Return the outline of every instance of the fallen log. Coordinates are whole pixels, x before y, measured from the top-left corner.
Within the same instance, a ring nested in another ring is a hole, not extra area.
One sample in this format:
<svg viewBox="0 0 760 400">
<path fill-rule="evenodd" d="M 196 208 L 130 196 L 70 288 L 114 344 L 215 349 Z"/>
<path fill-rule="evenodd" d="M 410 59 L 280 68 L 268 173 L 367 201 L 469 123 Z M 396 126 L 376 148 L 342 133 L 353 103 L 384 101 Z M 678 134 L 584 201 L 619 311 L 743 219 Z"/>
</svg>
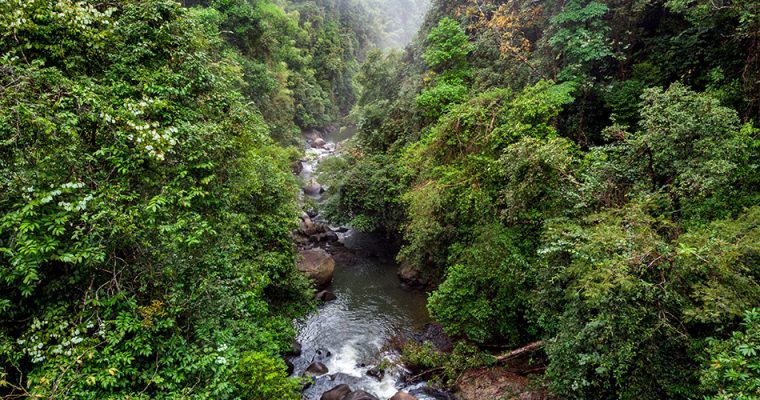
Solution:
<svg viewBox="0 0 760 400">
<path fill-rule="evenodd" d="M 524 354 L 536 351 L 543 347 L 545 341 L 541 340 L 529 344 L 520 348 L 513 350 L 508 353 L 499 356 L 495 356 L 495 363 L 498 364 L 503 363 L 518 357 Z"/>
<path fill-rule="evenodd" d="M 408 382 L 414 382 L 423 377 L 426 375 L 433 374 L 431 373 L 443 371 L 445 369 L 442 367 L 437 367 L 422 372 L 407 379 Z"/>
</svg>

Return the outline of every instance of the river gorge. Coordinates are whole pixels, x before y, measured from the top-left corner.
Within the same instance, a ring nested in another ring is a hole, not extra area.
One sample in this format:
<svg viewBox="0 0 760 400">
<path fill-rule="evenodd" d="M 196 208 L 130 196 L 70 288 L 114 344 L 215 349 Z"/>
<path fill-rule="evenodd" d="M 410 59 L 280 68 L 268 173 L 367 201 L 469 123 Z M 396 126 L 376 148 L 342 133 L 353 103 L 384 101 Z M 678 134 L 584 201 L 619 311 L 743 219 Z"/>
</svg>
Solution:
<svg viewBox="0 0 760 400">
<path fill-rule="evenodd" d="M 329 294 L 316 310 L 303 319 L 295 321 L 299 351 L 289 359 L 293 369 L 293 376 L 314 376 L 314 383 L 307 386 L 303 393 L 303 400 L 319 400 L 325 392 L 345 383 L 354 391 L 363 391 L 380 399 L 389 399 L 401 390 L 423 400 L 441 398 L 442 394 L 436 394 L 423 382 L 406 383 L 409 373 L 400 362 L 400 353 L 388 344 L 392 339 L 408 337 L 414 332 L 421 331 L 430 321 L 426 308 L 425 292 L 403 288 L 397 274 L 398 266 L 395 260 L 396 247 L 389 243 L 383 235 L 358 232 L 347 227 L 333 226 L 321 217 L 316 210 L 309 210 L 309 215 L 304 215 L 302 224 L 321 227 L 308 241 L 305 234 L 298 246 L 302 252 L 320 252 L 322 248 L 335 259 L 332 281 L 320 289 L 327 289 Z M 323 190 L 316 180 L 317 165 L 327 158 L 335 155 L 341 138 L 312 132 L 306 136 L 307 145 L 306 155 L 297 171 L 304 186 L 304 199 L 309 198 L 319 206 Z M 327 370 L 312 371 L 315 364 L 323 365 Z M 303 226 L 301 232 L 309 229 Z"/>
</svg>

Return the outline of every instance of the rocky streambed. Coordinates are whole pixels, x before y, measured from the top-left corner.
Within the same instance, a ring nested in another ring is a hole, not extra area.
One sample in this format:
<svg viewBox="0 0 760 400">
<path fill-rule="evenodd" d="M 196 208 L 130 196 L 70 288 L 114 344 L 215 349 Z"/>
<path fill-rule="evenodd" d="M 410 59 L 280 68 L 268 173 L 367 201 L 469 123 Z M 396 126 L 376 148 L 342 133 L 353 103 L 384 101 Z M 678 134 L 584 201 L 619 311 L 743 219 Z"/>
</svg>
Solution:
<svg viewBox="0 0 760 400">
<path fill-rule="evenodd" d="M 301 255 L 297 268 L 307 276 L 313 279 L 320 291 L 318 297 L 322 302 L 317 310 L 302 320 L 296 321 L 298 336 L 294 352 L 288 360 L 294 376 L 311 376 L 315 381 L 302 392 L 304 400 L 358 400 L 381 399 L 408 400 L 448 399 L 450 395 L 430 389 L 425 382 L 409 382 L 410 374 L 400 363 L 400 353 L 387 343 L 394 338 L 410 337 L 429 323 L 424 292 L 404 289 L 398 276 L 399 266 L 394 262 L 395 249 L 381 236 L 355 232 L 348 227 L 334 226 L 320 216 L 317 210 L 308 209 L 301 217 L 301 228 L 293 234 Z M 316 180 L 315 171 L 318 164 L 325 159 L 334 155 L 340 144 L 316 131 L 305 133 L 307 143 L 306 158 L 293 168 L 302 179 L 304 200 L 311 199 L 308 203 L 319 204 L 324 190 Z"/>
</svg>

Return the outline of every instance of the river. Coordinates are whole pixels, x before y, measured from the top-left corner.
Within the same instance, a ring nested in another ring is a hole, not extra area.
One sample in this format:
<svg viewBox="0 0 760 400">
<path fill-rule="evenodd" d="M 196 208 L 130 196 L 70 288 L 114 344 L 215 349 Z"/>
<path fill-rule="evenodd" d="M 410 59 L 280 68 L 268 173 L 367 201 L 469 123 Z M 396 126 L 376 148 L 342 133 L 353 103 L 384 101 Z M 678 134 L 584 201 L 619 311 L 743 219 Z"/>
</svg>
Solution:
<svg viewBox="0 0 760 400">
<path fill-rule="evenodd" d="M 320 305 L 318 309 L 304 319 L 295 322 L 298 333 L 297 341 L 303 346 L 301 355 L 290 360 L 294 366 L 294 376 L 301 376 L 312 361 L 320 361 L 329 368 L 328 374 L 316 378 L 316 382 L 303 392 L 304 400 L 318 400 L 324 392 L 342 383 L 348 384 L 352 390 L 363 390 L 376 396 L 380 399 L 389 399 L 400 389 L 409 392 L 421 399 L 432 399 L 424 394 L 424 383 L 406 387 L 402 378 L 405 374 L 403 367 L 397 365 L 399 355 L 393 350 L 388 350 L 386 345 L 391 338 L 418 330 L 429 321 L 424 293 L 403 289 L 396 274 L 398 267 L 394 260 L 395 249 L 387 244 L 383 236 L 356 232 L 349 230 L 339 234 L 340 243 L 333 245 L 339 247 L 340 252 L 336 259 L 335 275 L 329 289 L 338 299 Z M 335 143 L 328 138 L 326 144 L 320 148 L 308 148 L 301 175 L 305 185 L 313 180 L 316 165 L 322 160 L 334 155 Z M 388 367 L 381 380 L 366 373 L 381 364 Z M 320 194 L 312 194 L 315 200 L 320 201 Z"/>
</svg>

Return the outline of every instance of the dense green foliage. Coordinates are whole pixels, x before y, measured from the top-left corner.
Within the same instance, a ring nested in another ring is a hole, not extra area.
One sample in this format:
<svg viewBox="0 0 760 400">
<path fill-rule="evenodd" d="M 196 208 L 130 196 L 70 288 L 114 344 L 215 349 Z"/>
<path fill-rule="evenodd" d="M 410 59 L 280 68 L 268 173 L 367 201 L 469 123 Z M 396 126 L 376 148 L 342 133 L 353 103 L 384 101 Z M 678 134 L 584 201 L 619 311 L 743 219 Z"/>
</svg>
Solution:
<svg viewBox="0 0 760 400">
<path fill-rule="evenodd" d="M 170 0 L 109 2 L 0 1 L 0 319 L 0 394 L 15 397 L 84 399 L 299 398 L 300 381 L 288 377 L 281 354 L 289 350 L 294 333 L 291 319 L 310 304 L 310 285 L 295 269 L 290 233 L 297 219 L 296 187 L 289 165 L 299 151 L 281 145 L 296 143 L 299 130 L 331 123 L 354 103 L 353 75 L 363 48 L 380 39 L 363 30 L 362 8 L 341 16 L 323 4 L 296 13 L 268 0 L 212 0 L 188 9 Z"/>
<path fill-rule="evenodd" d="M 730 338 L 722 340 L 713 339 L 709 340 L 710 368 L 703 373 L 702 384 L 711 392 L 717 391 L 716 395 L 708 397 L 713 400 L 730 399 L 743 400 L 756 398 L 757 393 L 760 383 L 757 372 L 760 368 L 760 314 L 756 308 L 745 313 L 741 329 L 733 333 Z"/>
<path fill-rule="evenodd" d="M 193 0 L 132 0 L 113 3 L 9 0 L 0 2 L 0 369 L 0 394 L 17 397 L 145 399 L 298 398 L 302 382 L 288 377 L 282 357 L 294 335 L 291 319 L 309 304 L 311 288 L 295 270 L 290 232 L 297 221 L 296 185 L 289 166 L 298 156 L 299 131 L 344 122 L 357 134 L 320 169 L 328 194 L 324 212 L 335 222 L 387 233 L 403 244 L 398 259 L 431 283 L 428 311 L 458 341 L 452 354 L 443 354 L 426 345 L 407 347 L 406 361 L 420 368 L 441 367 L 449 384 L 466 368 L 494 362 L 486 351 L 512 348 L 542 339 L 547 388 L 564 399 L 759 399 L 760 206 L 760 10 L 757 1 L 611 1 L 435 0 L 415 41 L 403 52 L 369 50 L 373 47 L 399 47 L 408 40 L 425 2 L 413 0 Z"/>
<path fill-rule="evenodd" d="M 383 228 L 404 242 L 398 258 L 434 283 L 427 308 L 451 335 L 482 348 L 515 347 L 543 338 L 549 388 L 561 397 L 583 399 L 760 398 L 755 352 L 753 308 L 760 304 L 760 155 L 758 62 L 760 15 L 757 2 L 507 1 L 434 1 L 419 38 L 404 56 L 373 54 L 361 68 L 360 101 L 351 115 L 358 132 L 338 164 L 352 172 L 345 176 L 329 170 L 332 212 L 348 221 L 371 221 L 362 228 Z M 409 358 L 425 367 L 444 365 L 446 371 L 456 370 L 448 357 L 412 348 Z"/>
</svg>

